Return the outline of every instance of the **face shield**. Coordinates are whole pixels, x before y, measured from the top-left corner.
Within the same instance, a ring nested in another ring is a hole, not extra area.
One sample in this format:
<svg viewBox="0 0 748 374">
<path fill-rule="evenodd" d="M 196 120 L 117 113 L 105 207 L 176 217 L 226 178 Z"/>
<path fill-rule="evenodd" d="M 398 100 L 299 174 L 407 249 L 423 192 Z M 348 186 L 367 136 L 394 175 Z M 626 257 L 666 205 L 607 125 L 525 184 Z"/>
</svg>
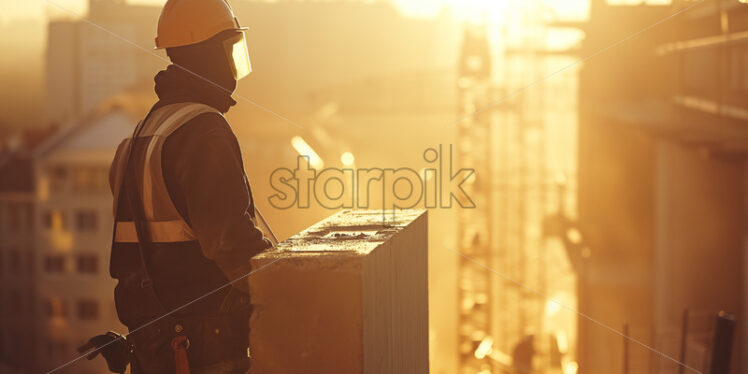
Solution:
<svg viewBox="0 0 748 374">
<path fill-rule="evenodd" d="M 246 42 L 243 31 L 238 31 L 236 35 L 229 38 L 224 41 L 224 48 L 234 76 L 235 80 L 239 80 L 251 73 L 251 65 Z"/>
</svg>

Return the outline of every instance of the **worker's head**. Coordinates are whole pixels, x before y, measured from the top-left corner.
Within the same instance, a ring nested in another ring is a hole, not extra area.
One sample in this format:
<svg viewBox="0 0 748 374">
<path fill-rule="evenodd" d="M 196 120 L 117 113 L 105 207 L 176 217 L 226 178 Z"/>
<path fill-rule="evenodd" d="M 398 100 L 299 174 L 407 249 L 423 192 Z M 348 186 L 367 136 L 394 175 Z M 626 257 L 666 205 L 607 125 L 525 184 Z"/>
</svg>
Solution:
<svg viewBox="0 0 748 374">
<path fill-rule="evenodd" d="M 215 83 L 231 91 L 235 89 L 237 81 L 252 72 L 244 34 L 245 28 L 240 27 L 238 22 L 226 0 L 168 0 L 163 9 L 158 24 L 158 35 L 156 39 L 156 47 L 166 49 L 168 55 L 174 64 Z"/>
</svg>

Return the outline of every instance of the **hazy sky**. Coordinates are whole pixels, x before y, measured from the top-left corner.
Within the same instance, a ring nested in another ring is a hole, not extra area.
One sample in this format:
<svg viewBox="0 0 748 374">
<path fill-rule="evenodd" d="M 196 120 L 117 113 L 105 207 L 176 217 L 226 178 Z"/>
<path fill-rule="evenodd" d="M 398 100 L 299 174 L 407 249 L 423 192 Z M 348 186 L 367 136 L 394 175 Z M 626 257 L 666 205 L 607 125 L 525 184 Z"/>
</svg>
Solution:
<svg viewBox="0 0 748 374">
<path fill-rule="evenodd" d="M 0 0 L 0 21 L 22 18 L 40 18 L 46 15 L 71 17 L 71 15 L 57 8 L 62 7 L 80 15 L 86 13 L 88 0 Z M 413 15 L 426 16 L 436 13 L 444 4 L 456 7 L 455 12 L 460 16 L 470 17 L 472 14 L 485 11 L 492 13 L 500 12 L 508 3 L 516 0 L 392 0 L 405 12 Z M 589 0 L 546 0 L 545 2 L 550 6 L 563 18 L 578 18 L 586 16 Z M 163 4 L 166 0 L 128 0 L 133 3 Z M 621 2 L 632 1 L 636 2 L 641 0 L 617 0 Z"/>
</svg>

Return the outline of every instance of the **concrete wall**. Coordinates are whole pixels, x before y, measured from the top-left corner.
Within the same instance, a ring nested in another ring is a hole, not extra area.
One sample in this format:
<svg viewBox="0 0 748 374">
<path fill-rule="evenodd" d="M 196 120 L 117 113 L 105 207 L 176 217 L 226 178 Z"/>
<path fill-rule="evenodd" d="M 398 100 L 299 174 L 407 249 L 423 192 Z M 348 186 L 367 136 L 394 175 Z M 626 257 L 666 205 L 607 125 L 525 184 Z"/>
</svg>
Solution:
<svg viewBox="0 0 748 374">
<path fill-rule="evenodd" d="M 579 187 L 579 206 L 581 230 L 590 246 L 591 254 L 583 266 L 579 278 L 579 308 L 582 313 L 621 332 L 625 323 L 629 323 L 636 338 L 647 342 L 649 335 L 639 329 L 651 326 L 652 258 L 654 239 L 652 180 L 654 175 L 652 162 L 653 140 L 644 134 L 612 123 L 600 124 L 602 120 L 596 118 L 594 122 L 580 122 Z M 580 373 L 599 373 L 622 368 L 623 338 L 584 318 L 579 317 L 579 355 Z M 647 352 L 643 347 L 631 347 L 632 354 L 645 357 Z"/>
<path fill-rule="evenodd" d="M 742 161 L 712 157 L 696 148 L 665 141 L 658 141 L 655 158 L 656 242 L 654 270 L 654 324 L 658 335 L 665 335 L 674 327 L 680 326 L 683 310 L 690 309 L 693 329 L 699 329 L 700 322 L 708 319 L 706 313 L 722 310 L 735 315 L 740 325 L 745 319 L 741 311 L 746 296 L 741 280 L 743 270 L 744 214 L 743 204 L 744 186 L 744 169 Z M 657 347 L 672 355 L 678 355 L 678 344 L 663 338 L 657 342 Z M 738 347 L 734 351 L 733 373 L 738 373 Z M 660 360 L 657 367 L 661 370 L 672 368 L 673 364 Z M 687 364 L 698 365 L 703 361 L 687 357 Z M 740 334 L 736 333 L 736 345 L 740 342 Z"/>
<path fill-rule="evenodd" d="M 250 340 L 253 373 L 405 373 L 424 374 L 429 372 L 428 326 L 427 225 L 426 213 L 422 211 L 399 211 L 397 221 L 382 222 L 382 213 L 378 211 L 342 211 L 279 244 L 277 250 L 261 254 L 251 261 L 256 272 L 248 277 L 254 310 L 250 322 Z"/>
<path fill-rule="evenodd" d="M 583 123 L 580 133 L 580 218 L 583 232 L 590 245 L 592 254 L 580 275 L 580 310 L 587 315 L 620 331 L 627 322 L 630 336 L 673 358 L 679 358 L 680 333 L 683 310 L 691 310 L 691 332 L 708 331 L 713 314 L 722 309 L 737 316 L 739 327 L 745 318 L 746 288 L 744 284 L 745 218 L 745 168 L 741 160 L 713 155 L 696 146 L 668 141 L 630 126 L 602 118 Z M 624 338 L 580 317 L 580 374 L 622 369 Z M 677 372 L 677 364 L 629 340 L 631 370 L 653 370 L 657 372 Z M 701 368 L 703 357 L 695 345 L 690 345 L 686 363 Z M 740 373 L 741 339 L 737 332 L 732 373 Z"/>
</svg>

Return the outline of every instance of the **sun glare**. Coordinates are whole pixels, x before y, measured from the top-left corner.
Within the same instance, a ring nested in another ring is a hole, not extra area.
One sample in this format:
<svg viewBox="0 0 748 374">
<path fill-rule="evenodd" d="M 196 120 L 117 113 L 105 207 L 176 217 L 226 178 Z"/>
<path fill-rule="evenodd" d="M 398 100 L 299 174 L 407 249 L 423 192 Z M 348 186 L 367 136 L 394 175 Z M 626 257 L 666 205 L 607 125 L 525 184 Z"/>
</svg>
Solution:
<svg viewBox="0 0 748 374">
<path fill-rule="evenodd" d="M 433 17 L 439 14 L 443 9 L 448 10 L 458 19 L 473 22 L 503 24 L 509 12 L 511 7 L 527 6 L 530 2 L 526 0 L 393 0 L 397 7 L 406 15 L 416 17 Z M 589 6 L 589 0 L 537 0 L 536 4 L 547 13 L 557 19 L 570 20 L 580 20 L 588 18 Z"/>
<path fill-rule="evenodd" d="M 455 18 L 467 21 L 475 22 L 496 21 L 501 19 L 501 15 L 511 0 L 394 0 L 395 4 L 405 15 L 416 17 L 433 17 L 443 10 L 448 10 Z"/>
</svg>

